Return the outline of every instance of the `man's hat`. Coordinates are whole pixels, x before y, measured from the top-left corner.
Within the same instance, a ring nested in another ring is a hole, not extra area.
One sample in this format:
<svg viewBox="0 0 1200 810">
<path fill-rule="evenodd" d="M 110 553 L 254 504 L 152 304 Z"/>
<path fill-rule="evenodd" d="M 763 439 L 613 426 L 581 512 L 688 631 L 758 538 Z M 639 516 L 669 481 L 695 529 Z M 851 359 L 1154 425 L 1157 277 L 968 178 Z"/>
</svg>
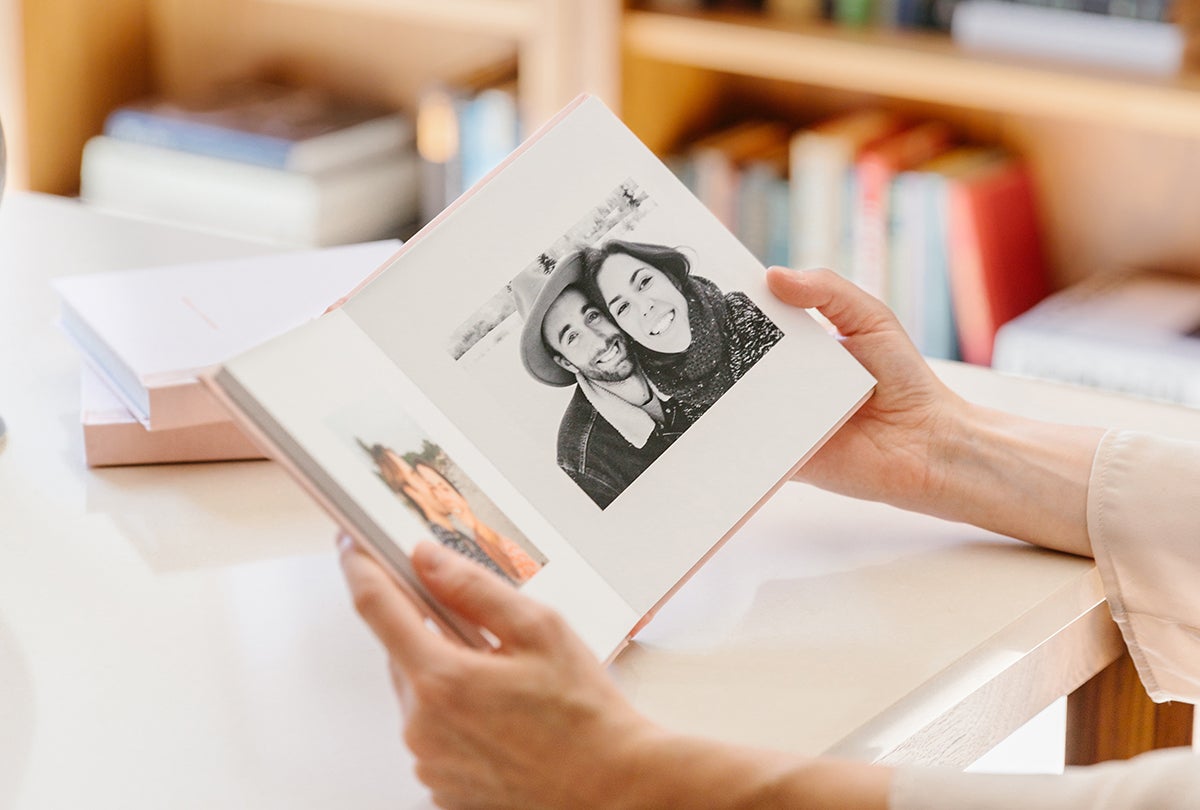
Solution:
<svg viewBox="0 0 1200 810">
<path fill-rule="evenodd" d="M 581 280 L 583 272 L 582 252 L 574 252 L 561 258 L 549 274 L 535 273 L 522 273 L 512 281 L 511 290 L 518 311 L 524 322 L 521 335 L 520 348 L 523 363 L 528 372 L 539 381 L 552 386 L 563 387 L 576 382 L 575 376 L 557 363 L 546 346 L 542 336 L 542 325 L 548 309 L 567 287 Z"/>
</svg>

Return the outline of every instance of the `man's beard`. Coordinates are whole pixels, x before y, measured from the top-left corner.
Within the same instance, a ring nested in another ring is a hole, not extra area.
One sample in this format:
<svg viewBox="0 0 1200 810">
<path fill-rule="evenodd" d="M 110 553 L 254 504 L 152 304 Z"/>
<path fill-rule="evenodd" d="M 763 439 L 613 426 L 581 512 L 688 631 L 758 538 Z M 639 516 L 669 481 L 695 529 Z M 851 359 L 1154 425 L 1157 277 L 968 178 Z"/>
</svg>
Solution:
<svg viewBox="0 0 1200 810">
<path fill-rule="evenodd" d="M 628 379 L 636 373 L 637 366 L 628 350 L 628 344 L 624 344 L 625 355 L 619 364 L 611 369 L 602 369 L 590 364 L 583 376 L 594 382 L 607 382 L 612 383 L 621 382 Z M 620 338 L 614 337 L 612 342 L 607 345 L 597 356 L 602 355 L 615 345 L 621 342 Z"/>
</svg>

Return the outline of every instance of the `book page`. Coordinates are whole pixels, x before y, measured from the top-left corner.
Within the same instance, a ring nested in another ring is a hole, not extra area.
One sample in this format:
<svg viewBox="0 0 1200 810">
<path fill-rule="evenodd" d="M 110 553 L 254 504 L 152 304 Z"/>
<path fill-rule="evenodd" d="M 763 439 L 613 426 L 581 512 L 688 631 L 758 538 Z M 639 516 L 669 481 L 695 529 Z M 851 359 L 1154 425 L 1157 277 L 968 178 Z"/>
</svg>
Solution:
<svg viewBox="0 0 1200 810">
<path fill-rule="evenodd" d="M 806 312 L 781 304 L 767 291 L 764 268 L 600 102 L 587 99 L 437 222 L 409 242 L 375 280 L 342 309 L 429 400 L 504 485 L 491 494 L 500 508 L 527 511 L 571 547 L 640 616 L 650 611 L 869 394 L 874 380 Z M 609 250 L 621 246 L 592 273 L 581 249 Z M 537 577 L 548 582 L 568 572 L 551 564 Z M 571 598 L 569 580 L 560 589 Z"/>
<path fill-rule="evenodd" d="M 257 426 L 286 454 L 288 465 L 335 508 L 336 516 L 377 547 L 405 579 L 407 557 L 420 540 L 434 540 L 469 555 L 533 597 L 555 606 L 602 660 L 618 649 L 640 616 L 633 611 L 342 311 L 335 311 L 228 363 L 221 373 L 225 392 L 254 416 Z"/>
</svg>

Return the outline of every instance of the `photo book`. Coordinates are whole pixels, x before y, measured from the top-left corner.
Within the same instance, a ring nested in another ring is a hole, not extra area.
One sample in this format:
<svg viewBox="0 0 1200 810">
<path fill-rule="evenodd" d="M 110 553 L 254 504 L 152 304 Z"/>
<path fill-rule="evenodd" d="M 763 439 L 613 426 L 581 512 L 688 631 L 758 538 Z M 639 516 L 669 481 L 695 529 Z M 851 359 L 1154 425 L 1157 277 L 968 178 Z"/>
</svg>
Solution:
<svg viewBox="0 0 1200 810">
<path fill-rule="evenodd" d="M 338 308 L 209 370 L 202 378 L 249 433 L 366 549 L 383 562 L 440 628 L 470 644 L 488 644 L 487 636 L 434 602 L 410 567 L 409 554 L 421 539 L 434 540 L 475 560 L 525 593 L 559 611 L 601 659 L 610 659 L 700 565 L 871 395 L 875 380 L 807 313 L 771 296 L 763 267 L 601 101 L 581 95 L 408 242 Z"/>
</svg>

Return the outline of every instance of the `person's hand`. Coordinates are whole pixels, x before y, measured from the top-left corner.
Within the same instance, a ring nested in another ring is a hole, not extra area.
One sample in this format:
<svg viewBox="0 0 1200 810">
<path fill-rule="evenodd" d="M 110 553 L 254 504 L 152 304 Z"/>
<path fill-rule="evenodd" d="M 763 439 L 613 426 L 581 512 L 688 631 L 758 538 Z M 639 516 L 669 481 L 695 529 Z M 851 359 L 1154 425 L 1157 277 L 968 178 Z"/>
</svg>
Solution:
<svg viewBox="0 0 1200 810">
<path fill-rule="evenodd" d="M 935 376 L 887 306 L 852 283 L 828 269 L 801 271 L 772 267 L 768 272 L 768 286 L 779 299 L 794 306 L 817 309 L 839 330 L 843 344 L 878 381 L 875 393 L 846 424 L 802 467 L 796 478 L 822 488 L 865 499 L 885 501 L 899 506 L 927 510 L 942 486 L 941 440 L 952 431 L 966 404 Z"/>
<path fill-rule="evenodd" d="M 412 557 L 414 568 L 432 595 L 451 610 L 490 631 L 500 641 L 496 651 L 473 649 L 431 631 L 416 606 L 373 559 L 347 539 L 340 539 L 342 566 L 357 609 L 386 648 L 405 720 L 405 741 L 415 757 L 417 778 L 431 788 L 435 802 L 444 807 L 603 807 L 623 789 L 636 762 L 632 752 L 659 732 L 629 705 L 585 646 L 556 613 L 523 595 L 489 571 L 432 543 L 420 543 Z"/>
</svg>

